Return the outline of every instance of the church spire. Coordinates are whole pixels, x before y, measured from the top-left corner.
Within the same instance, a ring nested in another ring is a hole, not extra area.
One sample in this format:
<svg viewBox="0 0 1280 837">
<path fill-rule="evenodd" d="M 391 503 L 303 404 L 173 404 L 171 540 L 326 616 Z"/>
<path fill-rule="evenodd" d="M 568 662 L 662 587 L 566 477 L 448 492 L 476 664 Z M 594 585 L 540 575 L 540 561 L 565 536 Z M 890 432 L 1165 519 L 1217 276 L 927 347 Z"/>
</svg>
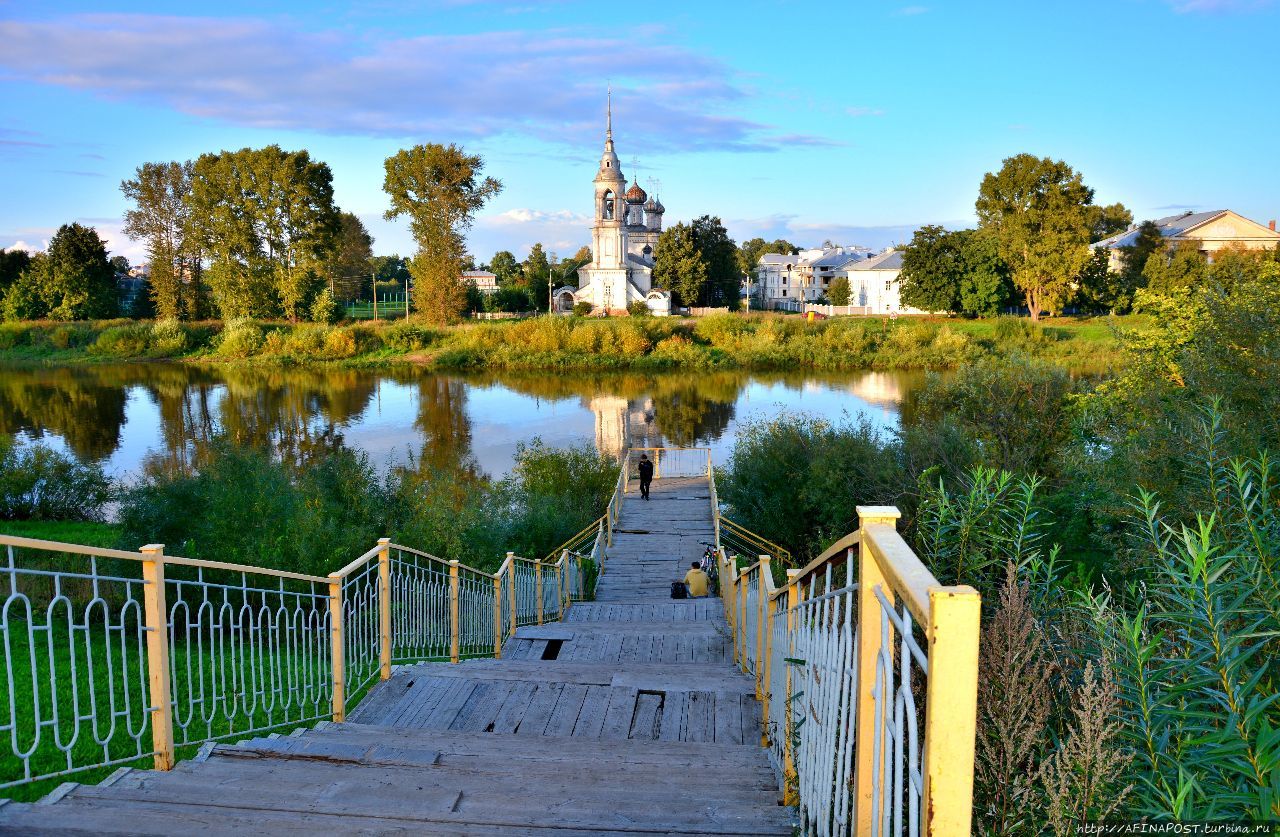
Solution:
<svg viewBox="0 0 1280 837">
<path fill-rule="evenodd" d="M 611 116 L 611 82 L 608 86 L 607 101 L 606 139 L 608 141 L 612 141 Z"/>
</svg>

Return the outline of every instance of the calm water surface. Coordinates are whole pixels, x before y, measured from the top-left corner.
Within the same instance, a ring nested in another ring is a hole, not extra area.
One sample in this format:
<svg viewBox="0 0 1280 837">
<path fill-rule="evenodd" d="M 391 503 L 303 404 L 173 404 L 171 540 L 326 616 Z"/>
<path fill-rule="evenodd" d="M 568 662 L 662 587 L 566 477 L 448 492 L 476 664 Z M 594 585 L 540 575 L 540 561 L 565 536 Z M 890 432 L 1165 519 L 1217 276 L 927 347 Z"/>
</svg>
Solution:
<svg viewBox="0 0 1280 837">
<path fill-rule="evenodd" d="M 128 479 L 149 462 L 184 461 L 194 449 L 222 431 L 239 440 L 267 442 L 285 456 L 343 444 L 365 451 L 380 468 L 416 460 L 444 463 L 471 456 L 482 470 L 497 477 L 508 472 L 518 443 L 538 437 L 553 446 L 588 443 L 613 454 L 626 445 L 711 446 L 716 462 L 724 462 L 743 422 L 772 417 L 784 411 L 800 411 L 838 421 L 861 415 L 885 430 L 897 428 L 902 399 L 924 379 L 920 373 L 868 372 L 802 376 L 740 373 L 467 375 L 440 375 L 409 368 L 371 371 L 327 368 L 274 369 L 172 364 L 122 364 L 66 368 L 0 368 L 0 431 L 26 442 L 41 440 L 85 460 L 100 461 L 112 476 Z"/>
</svg>

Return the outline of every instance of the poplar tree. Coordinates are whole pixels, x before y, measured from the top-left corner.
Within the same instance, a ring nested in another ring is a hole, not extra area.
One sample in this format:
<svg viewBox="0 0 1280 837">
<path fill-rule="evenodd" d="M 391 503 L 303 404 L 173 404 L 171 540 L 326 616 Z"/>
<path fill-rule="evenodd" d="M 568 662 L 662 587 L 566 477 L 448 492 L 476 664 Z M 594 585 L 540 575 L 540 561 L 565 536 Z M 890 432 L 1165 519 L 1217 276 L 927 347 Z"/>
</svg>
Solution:
<svg viewBox="0 0 1280 837">
<path fill-rule="evenodd" d="M 121 191 L 135 206 L 126 212 L 123 230 L 131 239 L 145 242 L 149 261 L 148 290 L 158 319 L 179 319 L 184 311 L 184 279 L 194 282 L 197 259 L 190 253 L 185 236 L 189 221 L 189 207 L 187 199 L 191 189 L 192 163 L 188 162 L 146 163 L 137 169 L 135 178 L 121 182 Z"/>
<path fill-rule="evenodd" d="M 491 177 L 480 178 L 484 163 L 479 155 L 467 155 L 459 146 L 432 143 L 401 150 L 385 161 L 384 189 L 391 199 L 391 208 L 383 214 L 388 221 L 407 215 L 418 250 L 408 266 L 413 279 L 412 306 L 430 322 L 445 323 L 459 320 L 466 306 L 466 284 L 460 276 L 467 256 L 464 236 L 478 210 L 502 189 L 502 183 Z"/>
<path fill-rule="evenodd" d="M 372 267 L 372 238 L 361 220 L 352 212 L 340 212 L 338 231 L 324 269 L 331 293 L 335 299 L 350 300 L 358 297 L 362 288 L 370 279 Z"/>
</svg>

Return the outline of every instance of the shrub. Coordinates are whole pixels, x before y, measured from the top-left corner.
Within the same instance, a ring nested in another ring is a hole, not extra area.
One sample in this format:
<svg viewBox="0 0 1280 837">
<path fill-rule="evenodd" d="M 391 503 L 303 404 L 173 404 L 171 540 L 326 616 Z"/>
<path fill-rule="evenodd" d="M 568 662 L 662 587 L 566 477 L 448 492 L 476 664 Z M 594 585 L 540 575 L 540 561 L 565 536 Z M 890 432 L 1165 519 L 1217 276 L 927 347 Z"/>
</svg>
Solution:
<svg viewBox="0 0 1280 837">
<path fill-rule="evenodd" d="M 324 288 L 317 294 L 312 303 L 309 310 L 310 318 L 313 322 L 332 325 L 337 323 L 342 317 L 343 309 L 328 288 Z"/>
<path fill-rule="evenodd" d="M 333 358 L 345 358 L 353 356 L 357 351 L 357 343 L 356 336 L 352 331 L 343 329 L 331 329 L 324 335 L 324 352 L 326 357 Z"/>
<path fill-rule="evenodd" d="M 42 444 L 17 447 L 11 437 L 0 436 L 0 518 L 8 520 L 102 520 L 106 503 L 111 499 L 112 485 L 99 465 L 79 463 L 74 459 Z"/>
<path fill-rule="evenodd" d="M 652 315 L 645 301 L 641 300 L 635 300 L 628 304 L 627 308 L 629 316 L 638 317 L 646 317 Z"/>
<path fill-rule="evenodd" d="M 573 309 L 573 313 L 578 316 L 585 317 L 590 315 L 594 311 L 594 307 L 591 303 L 584 301 L 579 301 L 574 304 Z"/>
<path fill-rule="evenodd" d="M 283 354 L 300 359 L 321 357 L 325 353 L 327 340 L 330 330 L 327 326 L 315 325 L 300 325 L 284 333 Z"/>
<path fill-rule="evenodd" d="M 407 320 L 402 320 L 391 326 L 382 330 L 380 335 L 386 347 L 402 352 L 419 350 L 427 347 L 438 339 L 439 333 L 434 330 L 415 322 Z"/>
<path fill-rule="evenodd" d="M 188 336 L 186 331 L 176 319 L 162 319 L 155 322 L 152 327 L 151 343 L 152 355 L 166 357 L 182 354 L 188 347 Z"/>
<path fill-rule="evenodd" d="M 100 333 L 95 341 L 88 349 L 89 354 L 120 358 L 129 358 L 145 356 L 149 348 L 151 336 L 151 328 L 143 323 L 109 327 Z"/>
<path fill-rule="evenodd" d="M 262 348 L 264 340 L 263 330 L 251 320 L 243 319 L 229 320 L 220 337 L 216 350 L 218 355 L 230 358 L 246 358 L 255 354 Z"/>
<path fill-rule="evenodd" d="M 647 333 L 637 324 L 630 322 L 625 322 L 616 330 L 617 345 L 621 354 L 632 357 L 642 356 L 651 349 L 652 343 Z"/>
</svg>

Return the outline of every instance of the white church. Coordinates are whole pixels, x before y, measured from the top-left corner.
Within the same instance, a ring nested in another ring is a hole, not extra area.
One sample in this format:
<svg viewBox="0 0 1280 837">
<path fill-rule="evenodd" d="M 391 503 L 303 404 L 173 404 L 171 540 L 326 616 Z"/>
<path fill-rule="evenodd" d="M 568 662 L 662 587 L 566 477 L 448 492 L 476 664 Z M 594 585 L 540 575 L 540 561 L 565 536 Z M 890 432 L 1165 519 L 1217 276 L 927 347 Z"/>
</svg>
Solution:
<svg viewBox="0 0 1280 837">
<path fill-rule="evenodd" d="M 575 303 L 588 302 L 595 312 L 624 313 L 632 302 L 643 301 L 654 314 L 665 315 L 670 312 L 671 298 L 668 292 L 652 287 L 653 256 L 662 228 L 663 206 L 656 196 L 649 196 L 637 181 L 628 188 L 611 135 L 611 100 L 607 108 L 605 144 L 598 171 L 594 179 L 594 213 L 591 248 L 594 260 L 578 270 L 578 288 L 562 287 L 554 291 L 558 309 L 563 312 L 571 311 Z"/>
</svg>

